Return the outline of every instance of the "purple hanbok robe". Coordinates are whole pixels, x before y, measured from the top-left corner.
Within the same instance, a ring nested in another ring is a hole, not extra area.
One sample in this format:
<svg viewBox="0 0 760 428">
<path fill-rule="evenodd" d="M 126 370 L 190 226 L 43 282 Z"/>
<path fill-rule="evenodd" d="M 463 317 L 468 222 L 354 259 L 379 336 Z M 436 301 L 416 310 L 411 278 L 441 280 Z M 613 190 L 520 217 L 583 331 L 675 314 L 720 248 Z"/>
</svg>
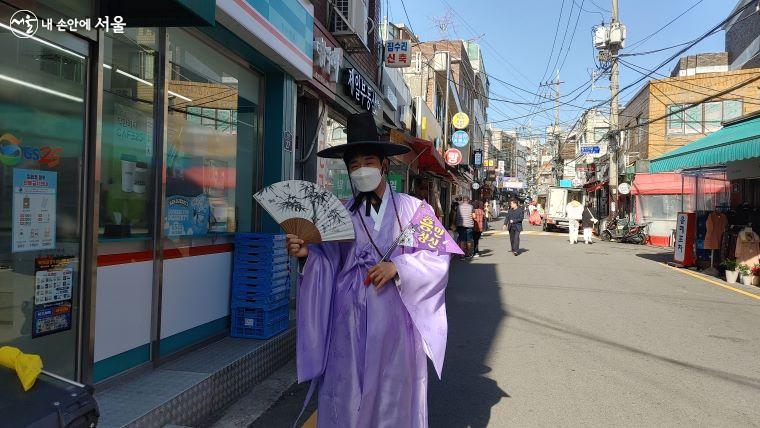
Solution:
<svg viewBox="0 0 760 428">
<path fill-rule="evenodd" d="M 380 290 L 363 285 L 368 268 L 376 264 L 381 257 L 371 243 L 358 216 L 366 214 L 363 206 L 352 214 L 356 238 L 354 242 L 326 243 L 310 246 L 299 289 L 297 312 L 297 369 L 299 382 L 311 380 L 318 384 L 318 428 L 341 427 L 427 427 L 427 369 L 426 356 L 430 358 L 440 379 L 447 338 L 447 322 L 444 296 L 448 278 L 449 254 L 398 246 L 390 257 L 398 269 L 398 281 L 390 281 Z M 406 226 L 421 202 L 414 197 L 397 193 L 387 196 L 391 190 L 388 186 L 383 199 L 384 211 L 378 231 L 371 216 L 363 216 L 365 226 L 384 254 L 401 231 L 394 210 L 394 199 L 402 226 Z"/>
</svg>

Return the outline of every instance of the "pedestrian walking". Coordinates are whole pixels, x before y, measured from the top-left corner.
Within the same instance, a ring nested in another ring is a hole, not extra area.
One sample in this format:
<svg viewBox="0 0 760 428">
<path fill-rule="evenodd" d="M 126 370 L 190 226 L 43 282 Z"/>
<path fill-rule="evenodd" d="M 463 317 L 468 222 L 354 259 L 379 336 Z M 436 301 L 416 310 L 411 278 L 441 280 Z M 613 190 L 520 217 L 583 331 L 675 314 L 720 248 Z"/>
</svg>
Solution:
<svg viewBox="0 0 760 428">
<path fill-rule="evenodd" d="M 476 258 L 480 257 L 479 250 L 479 241 L 481 237 L 482 233 L 485 229 L 485 217 L 484 204 L 479 200 L 474 201 L 473 221 L 474 219 L 473 238 L 473 257 Z"/>
<path fill-rule="evenodd" d="M 577 197 L 574 196 L 571 202 L 566 205 L 566 214 L 568 218 L 569 222 L 569 240 L 570 244 L 577 244 L 580 222 L 582 219 L 584 208 L 582 204 L 578 202 Z"/>
<path fill-rule="evenodd" d="M 582 219 L 583 233 L 584 243 L 588 245 L 593 244 L 592 235 L 592 228 L 598 221 L 594 216 L 591 210 L 592 205 L 591 203 L 587 203 L 584 210 L 582 215 Z"/>
<path fill-rule="evenodd" d="M 449 217 L 449 229 L 453 231 L 456 230 L 456 218 L 459 202 L 460 201 L 456 200 L 451 203 L 451 210 L 450 208 L 448 219 Z"/>
<path fill-rule="evenodd" d="M 525 211 L 523 207 L 520 207 L 516 199 L 512 199 L 509 204 L 509 208 L 506 213 L 504 224 L 503 228 L 508 230 L 510 238 L 511 250 L 514 256 L 518 256 L 520 248 L 520 234 L 523 229 L 523 223 Z"/>
<path fill-rule="evenodd" d="M 411 219 L 421 202 L 412 196 L 395 192 L 387 180 L 390 156 L 405 153 L 405 146 L 380 142 L 372 113 L 365 113 L 349 117 L 346 144 L 331 147 L 317 153 L 321 157 L 343 159 L 347 166 L 354 197 L 348 204 L 355 231 L 356 240 L 306 245 L 297 235 L 286 235 L 289 254 L 304 261 L 299 287 L 297 307 L 297 376 L 299 382 L 311 381 L 310 393 L 318 393 L 317 425 L 321 428 L 387 426 L 398 427 L 427 427 L 427 356 L 432 360 L 436 374 L 440 377 L 446 345 L 447 329 L 445 298 L 450 257 L 446 253 L 399 246 L 393 249 L 388 261 L 379 262 Z M 364 285 L 365 277 L 370 279 L 371 289 Z"/>
<path fill-rule="evenodd" d="M 473 244 L 472 239 L 472 234 L 474 226 L 473 212 L 473 208 L 468 197 L 463 197 L 456 210 L 455 223 L 458 235 L 457 239 L 460 247 L 464 253 L 461 257 L 462 260 L 472 257 L 472 248 Z"/>
<path fill-rule="evenodd" d="M 540 213 L 537 206 L 536 207 L 536 202 L 532 202 L 529 208 L 529 224 L 537 226 L 541 225 L 542 221 Z"/>
</svg>

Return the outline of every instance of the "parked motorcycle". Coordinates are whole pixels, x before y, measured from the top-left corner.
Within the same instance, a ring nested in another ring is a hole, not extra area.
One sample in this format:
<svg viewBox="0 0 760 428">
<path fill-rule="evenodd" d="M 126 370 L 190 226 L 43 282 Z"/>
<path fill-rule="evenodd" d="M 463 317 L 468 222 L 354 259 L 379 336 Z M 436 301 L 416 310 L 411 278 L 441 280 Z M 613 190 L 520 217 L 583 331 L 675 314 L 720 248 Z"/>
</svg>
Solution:
<svg viewBox="0 0 760 428">
<path fill-rule="evenodd" d="M 617 218 L 614 218 L 607 223 L 605 230 L 602 231 L 600 235 L 601 240 L 606 241 L 611 241 L 623 243 L 630 243 L 640 245 L 645 244 L 648 240 L 648 227 L 650 223 L 638 224 L 631 224 L 627 223 L 619 227 Z"/>
</svg>

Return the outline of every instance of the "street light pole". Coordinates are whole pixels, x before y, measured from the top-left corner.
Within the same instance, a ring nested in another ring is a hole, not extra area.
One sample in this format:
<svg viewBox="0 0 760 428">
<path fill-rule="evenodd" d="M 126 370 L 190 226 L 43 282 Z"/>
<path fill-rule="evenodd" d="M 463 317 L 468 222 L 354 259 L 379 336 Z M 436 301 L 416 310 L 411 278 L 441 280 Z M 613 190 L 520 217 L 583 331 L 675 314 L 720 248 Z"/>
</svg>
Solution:
<svg viewBox="0 0 760 428">
<path fill-rule="evenodd" d="M 611 195 L 609 205 L 610 218 L 616 217 L 617 203 L 618 171 L 617 157 L 618 144 L 618 106 L 619 76 L 618 51 L 621 46 L 613 42 L 610 46 L 611 66 L 610 87 L 611 91 L 610 120 L 610 124 L 608 148 L 609 158 L 609 186 Z M 619 23 L 618 10 L 618 0 L 612 0 L 612 16 L 611 29 Z"/>
</svg>

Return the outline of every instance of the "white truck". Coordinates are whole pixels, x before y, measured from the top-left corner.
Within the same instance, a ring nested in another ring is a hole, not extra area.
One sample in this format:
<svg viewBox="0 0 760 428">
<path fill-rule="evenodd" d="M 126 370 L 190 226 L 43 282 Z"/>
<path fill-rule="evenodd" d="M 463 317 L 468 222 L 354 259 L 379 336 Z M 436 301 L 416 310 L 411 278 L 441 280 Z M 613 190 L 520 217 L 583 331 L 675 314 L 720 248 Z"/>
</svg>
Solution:
<svg viewBox="0 0 760 428">
<path fill-rule="evenodd" d="M 567 204 L 572 201 L 574 197 L 581 203 L 585 205 L 586 201 L 586 194 L 583 188 L 579 188 L 549 187 L 546 198 L 545 215 L 542 224 L 542 229 L 546 232 L 560 227 L 569 228 L 569 219 L 567 218 L 566 209 Z"/>
</svg>

